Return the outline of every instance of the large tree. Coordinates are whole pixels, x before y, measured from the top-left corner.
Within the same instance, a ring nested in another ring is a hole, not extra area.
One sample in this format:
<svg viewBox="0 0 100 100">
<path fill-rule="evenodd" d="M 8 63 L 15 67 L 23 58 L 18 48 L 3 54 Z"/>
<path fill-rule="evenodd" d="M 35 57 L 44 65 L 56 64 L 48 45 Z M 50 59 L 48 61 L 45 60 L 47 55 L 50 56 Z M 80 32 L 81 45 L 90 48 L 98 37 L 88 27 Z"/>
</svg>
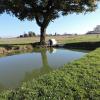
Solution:
<svg viewBox="0 0 100 100">
<path fill-rule="evenodd" d="M 40 39 L 40 44 L 45 44 L 45 41 L 46 29 L 50 22 L 57 18 L 61 15 L 66 15 L 74 13 L 90 12 L 95 10 L 97 6 L 97 1 L 100 1 L 100 0 L 0 0 L 0 12 L 1 14 L 5 12 L 8 14 L 10 14 L 15 15 L 18 19 L 22 20 L 26 19 L 31 21 L 35 19 L 36 21 L 36 22 L 40 28 L 40 34 L 41 32 Z"/>
</svg>

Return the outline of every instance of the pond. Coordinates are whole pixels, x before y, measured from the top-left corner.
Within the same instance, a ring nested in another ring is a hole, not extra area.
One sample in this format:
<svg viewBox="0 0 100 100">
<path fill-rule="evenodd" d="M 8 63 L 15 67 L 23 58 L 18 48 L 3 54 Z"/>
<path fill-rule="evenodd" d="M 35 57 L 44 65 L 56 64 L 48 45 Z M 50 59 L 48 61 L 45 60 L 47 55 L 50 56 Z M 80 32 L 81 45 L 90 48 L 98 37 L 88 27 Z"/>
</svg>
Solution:
<svg viewBox="0 0 100 100">
<path fill-rule="evenodd" d="M 46 50 L 42 49 L 44 50 L 35 50 L 31 53 L 28 53 L 16 55 L 4 57 L 0 58 L 0 89 L 17 88 L 23 81 L 27 81 L 33 79 L 33 78 L 37 78 L 42 75 L 58 68 L 62 66 L 67 63 L 72 61 L 78 59 L 87 54 L 86 52 L 79 51 L 75 51 L 64 49 L 57 49 L 51 48 L 53 49 Z"/>
</svg>

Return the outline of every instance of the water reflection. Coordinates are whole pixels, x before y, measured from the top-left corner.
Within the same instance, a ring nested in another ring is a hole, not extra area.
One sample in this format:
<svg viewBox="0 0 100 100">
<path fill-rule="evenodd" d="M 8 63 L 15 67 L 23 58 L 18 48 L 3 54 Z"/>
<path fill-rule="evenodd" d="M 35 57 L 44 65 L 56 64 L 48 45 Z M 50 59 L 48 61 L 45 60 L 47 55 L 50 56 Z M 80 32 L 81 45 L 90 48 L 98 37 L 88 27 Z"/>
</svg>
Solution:
<svg viewBox="0 0 100 100">
<path fill-rule="evenodd" d="M 35 53 L 40 53 L 41 55 L 42 63 L 42 67 L 39 68 L 41 69 L 36 69 L 32 70 L 32 72 L 31 73 L 27 73 L 26 72 L 24 81 L 30 80 L 34 78 L 35 78 L 35 79 L 44 74 L 48 73 L 53 70 L 53 68 L 49 66 L 48 62 L 47 53 L 46 55 L 47 51 L 46 49 L 40 50 L 42 49 L 38 50 L 34 50 Z M 51 47 L 48 51 L 51 53 L 53 53 L 53 50 L 56 50 L 52 48 Z"/>
<path fill-rule="evenodd" d="M 42 75 L 48 73 L 53 70 L 60 67 L 61 66 L 68 62 L 73 60 L 78 59 L 86 54 L 86 53 L 74 51 L 63 49 L 57 49 L 51 48 L 49 49 L 34 49 L 33 53 L 29 53 L 18 55 L 11 56 L 2 58 L 0 58 L 0 88 L 15 88 L 19 86 L 23 81 L 27 81 L 33 79 L 33 78 L 37 78 Z"/>
<path fill-rule="evenodd" d="M 48 52 L 49 50 L 49 53 L 56 53 L 57 49 L 56 51 L 56 48 L 49 48 Z"/>
<path fill-rule="evenodd" d="M 1 84 L 0 85 L 0 91 L 4 89 L 6 88 Z"/>
</svg>

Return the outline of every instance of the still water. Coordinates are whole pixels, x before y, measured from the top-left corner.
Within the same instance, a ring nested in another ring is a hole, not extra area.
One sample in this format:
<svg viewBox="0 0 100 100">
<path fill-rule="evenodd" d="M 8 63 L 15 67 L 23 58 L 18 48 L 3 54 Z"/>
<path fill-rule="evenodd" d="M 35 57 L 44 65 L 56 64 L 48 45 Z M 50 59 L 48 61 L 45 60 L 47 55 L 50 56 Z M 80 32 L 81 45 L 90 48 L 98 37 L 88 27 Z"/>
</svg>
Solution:
<svg viewBox="0 0 100 100">
<path fill-rule="evenodd" d="M 22 54 L 18 55 L 16 55 L 0 58 L 0 89 L 16 88 L 17 87 L 24 81 L 27 81 L 33 79 L 31 78 L 36 78 L 55 69 L 56 69 L 69 62 L 80 58 L 86 54 L 87 54 L 86 52 L 76 51 L 69 50 L 65 49 L 53 49 L 53 48 L 49 50 L 35 50 L 31 53 Z"/>
</svg>

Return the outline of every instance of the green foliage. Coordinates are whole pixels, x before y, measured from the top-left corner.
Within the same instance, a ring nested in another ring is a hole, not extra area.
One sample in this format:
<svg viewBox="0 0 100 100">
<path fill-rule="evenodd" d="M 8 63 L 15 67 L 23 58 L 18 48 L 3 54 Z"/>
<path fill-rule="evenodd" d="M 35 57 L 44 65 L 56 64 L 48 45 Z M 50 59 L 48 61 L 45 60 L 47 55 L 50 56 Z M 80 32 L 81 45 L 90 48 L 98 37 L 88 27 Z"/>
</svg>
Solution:
<svg viewBox="0 0 100 100">
<path fill-rule="evenodd" d="M 27 35 L 26 33 L 22 36 L 27 37 L 28 37 L 28 33 Z"/>
<path fill-rule="evenodd" d="M 36 18 L 36 21 L 38 19 L 37 23 L 41 26 L 42 22 L 47 21 L 45 20 L 49 21 L 57 18 L 58 16 L 59 18 L 59 13 L 60 11 L 63 15 L 75 12 L 77 13 L 82 12 L 92 11 L 95 10 L 96 6 L 96 1 L 100 1 L 98 0 L 86 0 L 88 1 L 82 0 L 0 0 L 0 13 L 4 12 L 5 10 L 8 14 L 12 13 L 21 20 L 25 19 L 32 20 L 35 18 Z M 46 22 L 45 23 L 46 25 Z"/>
<path fill-rule="evenodd" d="M 68 64 L 64 65 L 64 67 L 55 71 L 52 72 L 46 75 L 44 75 L 40 77 L 36 80 L 34 79 L 28 82 L 24 82 L 22 86 L 19 88 L 10 92 L 7 95 L 4 93 L 5 96 L 0 95 L 1 99 L 7 100 L 8 98 L 11 100 L 99 100 L 100 98 L 100 54 L 100 48 L 98 48 L 98 49 L 90 53 L 86 56 L 79 60 L 74 61 Z"/>
<path fill-rule="evenodd" d="M 35 32 L 29 31 L 28 33 L 24 33 L 24 34 L 19 36 L 20 38 L 31 37 L 36 36 Z M 33 42 L 32 41 L 32 43 L 33 43 Z"/>
<path fill-rule="evenodd" d="M 30 31 L 28 33 L 29 37 L 37 36 L 36 35 L 34 32 Z"/>
<path fill-rule="evenodd" d="M 8 90 L 0 92 L 0 100 L 7 100 L 7 99 L 9 95 L 12 91 Z"/>
</svg>

